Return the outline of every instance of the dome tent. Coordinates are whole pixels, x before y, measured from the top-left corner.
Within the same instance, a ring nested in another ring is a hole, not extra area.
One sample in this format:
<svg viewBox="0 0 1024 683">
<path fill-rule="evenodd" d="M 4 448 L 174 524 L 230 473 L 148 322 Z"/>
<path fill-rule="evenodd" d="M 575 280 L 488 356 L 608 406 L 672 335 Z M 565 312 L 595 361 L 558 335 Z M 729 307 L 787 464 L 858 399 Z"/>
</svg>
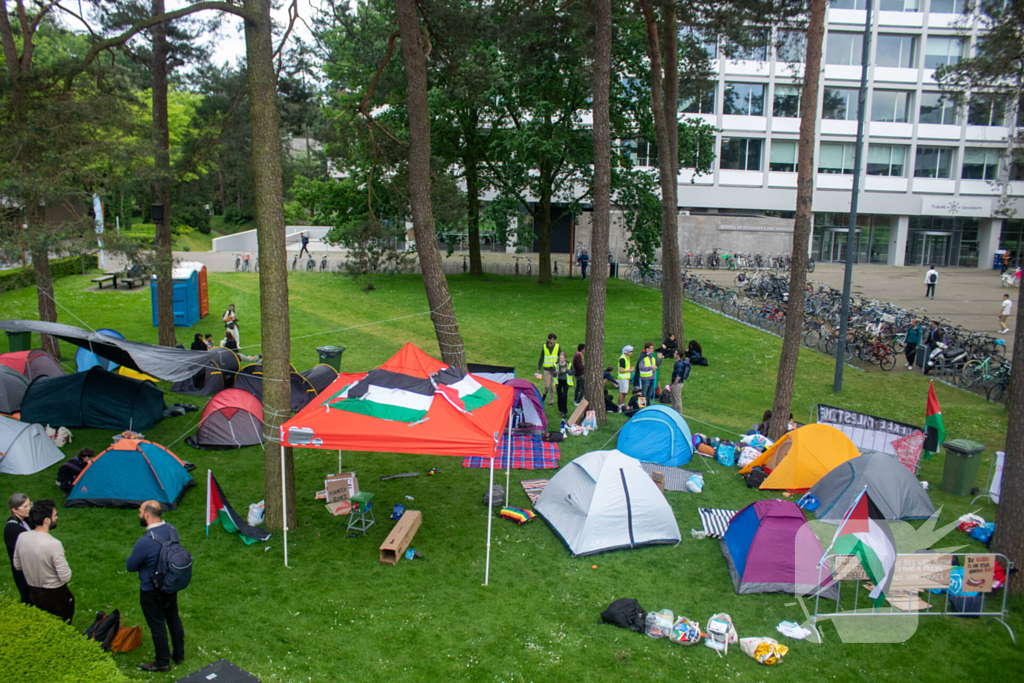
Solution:
<svg viewBox="0 0 1024 683">
<path fill-rule="evenodd" d="M 617 450 L 641 461 L 676 467 L 687 464 L 692 458 L 693 448 L 691 432 L 685 421 L 677 412 L 666 406 L 658 405 L 645 408 L 637 412 L 620 431 L 617 443 Z"/>
<path fill-rule="evenodd" d="M 290 380 L 291 388 L 291 410 L 298 413 L 317 396 L 317 392 L 309 380 L 301 375 L 291 366 Z M 251 394 L 262 403 L 263 389 L 262 363 L 256 363 L 245 366 L 236 376 L 234 388 L 241 389 Z"/>
<path fill-rule="evenodd" d="M 82 372 L 96 366 L 98 366 L 107 371 L 114 372 L 120 367 L 118 363 L 100 357 L 95 353 L 87 348 L 83 347 L 79 347 L 76 352 L 75 359 L 77 371 Z M 123 340 L 126 338 L 115 330 L 103 328 L 95 331 L 100 334 L 116 339 Z"/>
<path fill-rule="evenodd" d="M 234 351 L 223 347 L 215 347 L 212 351 L 215 355 L 200 368 L 196 374 L 183 381 L 175 382 L 171 388 L 171 392 L 193 395 L 211 396 L 232 385 L 234 378 L 240 367 L 240 361 Z"/>
<path fill-rule="evenodd" d="M 146 440 L 121 439 L 100 454 L 79 474 L 63 507 L 103 507 L 126 508 L 137 507 L 147 500 L 157 500 L 163 510 L 174 510 L 187 489 L 195 484 L 182 461 L 165 447 Z"/>
<path fill-rule="evenodd" d="M 64 456 L 47 435 L 44 428 L 38 424 L 30 424 L 0 416 L 0 474 L 31 475 L 63 460 Z"/>
<path fill-rule="evenodd" d="M 226 449 L 257 445 L 262 443 L 263 422 L 262 404 L 248 392 L 234 388 L 221 391 L 209 401 L 203 411 L 196 434 L 187 439 L 188 445 L 198 449 Z"/>
<path fill-rule="evenodd" d="M 60 377 L 66 374 L 64 370 L 52 356 L 42 349 L 33 349 L 29 351 L 13 352 L 0 354 L 0 363 L 9 367 L 21 373 L 31 381 L 40 377 Z"/>
<path fill-rule="evenodd" d="M 5 365 L 0 365 L 0 413 L 12 414 L 20 410 L 24 395 L 30 383 L 24 375 Z"/>
<path fill-rule="evenodd" d="M 86 371 L 60 377 L 45 377 L 34 380 L 27 389 L 22 404 L 22 421 L 47 424 L 52 427 L 87 428 L 144 431 L 163 418 L 164 405 L 163 394 L 152 382 L 137 380 L 106 371 L 99 367 L 94 367 Z"/>
<path fill-rule="evenodd" d="M 822 477 L 808 492 L 807 497 L 814 496 L 820 504 L 814 511 L 819 520 L 838 524 L 865 488 L 881 514 L 886 520 L 917 520 L 930 518 L 936 511 L 927 493 L 907 467 L 892 457 L 883 453 L 869 453 L 843 463 Z"/>
<path fill-rule="evenodd" d="M 522 421 L 546 431 L 548 424 L 540 392 L 532 382 L 524 379 L 510 379 L 503 383 L 513 389 L 513 411 L 521 413 Z"/>
<path fill-rule="evenodd" d="M 844 433 L 832 426 L 818 423 L 804 426 L 787 433 L 755 460 L 738 472 L 745 475 L 756 465 L 772 472 L 761 485 L 760 489 L 806 490 L 813 486 L 825 475 L 839 465 L 860 455 L 855 445 Z"/>
<path fill-rule="evenodd" d="M 331 366 L 326 364 L 320 363 L 305 371 L 298 373 L 303 377 L 311 384 L 318 395 L 332 383 L 338 376 L 338 372 Z"/>
</svg>

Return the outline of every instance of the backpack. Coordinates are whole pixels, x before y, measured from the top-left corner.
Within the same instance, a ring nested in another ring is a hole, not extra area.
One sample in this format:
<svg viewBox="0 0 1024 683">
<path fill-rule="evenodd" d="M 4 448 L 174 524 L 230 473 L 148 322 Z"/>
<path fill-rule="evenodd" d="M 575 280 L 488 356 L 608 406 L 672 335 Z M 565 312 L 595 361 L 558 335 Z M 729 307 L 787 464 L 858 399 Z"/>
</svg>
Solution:
<svg viewBox="0 0 1024 683">
<path fill-rule="evenodd" d="M 761 466 L 755 466 L 747 474 L 743 475 L 746 484 L 748 488 L 759 488 L 762 483 L 764 482 L 768 475 Z"/>
<path fill-rule="evenodd" d="M 92 640 L 99 642 L 103 651 L 110 652 L 112 647 L 113 642 L 117 635 L 120 628 L 120 615 L 119 610 L 115 609 L 109 614 L 102 611 L 98 612 L 94 621 L 87 629 L 85 633 L 86 638 Z"/>
<path fill-rule="evenodd" d="M 702 366 L 706 367 L 710 365 L 707 359 L 701 355 L 697 355 L 690 359 L 691 365 Z"/>
<path fill-rule="evenodd" d="M 640 605 L 638 600 L 622 598 L 614 601 L 600 614 L 603 622 L 642 633 L 646 631 L 646 618 L 647 614 Z"/>
<path fill-rule="evenodd" d="M 154 532 L 149 532 L 150 537 L 159 543 L 161 547 L 157 563 L 157 568 L 152 577 L 154 587 L 164 593 L 173 594 L 178 592 L 188 586 L 191 580 L 192 572 L 192 556 L 180 543 L 177 531 L 171 526 L 170 531 L 170 538 L 166 541 L 157 538 Z"/>
</svg>

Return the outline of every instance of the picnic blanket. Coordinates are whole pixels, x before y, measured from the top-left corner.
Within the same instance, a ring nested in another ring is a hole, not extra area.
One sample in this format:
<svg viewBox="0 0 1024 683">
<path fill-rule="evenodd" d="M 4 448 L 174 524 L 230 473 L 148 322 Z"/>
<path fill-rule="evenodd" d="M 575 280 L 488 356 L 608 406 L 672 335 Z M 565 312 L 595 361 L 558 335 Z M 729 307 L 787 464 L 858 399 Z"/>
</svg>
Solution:
<svg viewBox="0 0 1024 683">
<path fill-rule="evenodd" d="M 700 517 L 704 530 L 709 538 L 722 539 L 728 527 L 731 520 L 738 512 L 737 510 L 698 508 L 698 513 Z"/>
<path fill-rule="evenodd" d="M 539 435 L 512 434 L 512 469 L 555 469 L 559 468 L 560 450 L 557 444 L 543 441 Z M 507 469 L 508 434 L 504 434 L 500 446 L 501 458 L 495 458 L 494 469 Z M 489 468 L 491 464 L 489 458 L 474 456 L 464 458 L 462 467 L 473 468 Z"/>
<path fill-rule="evenodd" d="M 538 479 L 536 480 L 522 480 L 521 484 L 532 504 L 536 504 L 541 494 L 544 490 L 549 480 L 545 479 Z"/>
<path fill-rule="evenodd" d="M 686 488 L 686 483 L 690 476 L 699 473 L 695 471 L 674 467 L 668 467 L 654 463 L 646 462 L 640 462 L 641 466 L 649 475 L 656 471 L 661 472 L 664 476 L 664 487 L 666 491 L 690 492 Z"/>
</svg>

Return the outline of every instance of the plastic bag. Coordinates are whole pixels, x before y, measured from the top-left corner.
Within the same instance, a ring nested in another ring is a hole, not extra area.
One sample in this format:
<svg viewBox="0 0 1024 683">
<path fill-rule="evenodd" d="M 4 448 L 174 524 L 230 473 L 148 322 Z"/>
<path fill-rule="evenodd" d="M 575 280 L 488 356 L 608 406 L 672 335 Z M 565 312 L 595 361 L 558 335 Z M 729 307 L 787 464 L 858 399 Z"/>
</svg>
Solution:
<svg viewBox="0 0 1024 683">
<path fill-rule="evenodd" d="M 672 633 L 674 621 L 674 616 L 672 610 L 664 609 L 656 612 L 649 612 L 646 617 L 646 632 L 649 637 L 654 638 L 658 638 L 669 637 Z"/>
<path fill-rule="evenodd" d="M 593 431 L 597 429 L 596 413 L 592 410 L 588 410 L 581 424 L 581 425 L 584 430 Z"/>
<path fill-rule="evenodd" d="M 787 646 L 780 644 L 774 639 L 766 637 L 750 637 L 741 639 L 740 644 L 742 651 L 762 664 L 769 665 L 773 665 L 779 663 L 789 650 Z"/>
<path fill-rule="evenodd" d="M 738 467 L 744 467 L 760 457 L 761 452 L 755 448 L 750 446 L 744 446 L 738 459 Z"/>
<path fill-rule="evenodd" d="M 679 616 L 673 625 L 669 638 L 673 642 L 681 645 L 690 646 L 697 644 L 703 636 L 700 630 L 699 623 L 682 616 Z"/>
<path fill-rule="evenodd" d="M 742 444 L 764 451 L 763 450 L 773 445 L 773 442 L 759 433 L 749 434 L 740 439 Z"/>
<path fill-rule="evenodd" d="M 257 526 L 263 523 L 265 510 L 265 501 L 261 501 L 253 504 L 250 504 L 247 519 L 248 524 L 252 526 Z"/>
<path fill-rule="evenodd" d="M 690 476 L 686 483 L 686 490 L 692 493 L 701 493 L 704 485 L 703 474 L 697 473 Z"/>
<path fill-rule="evenodd" d="M 730 616 L 725 613 L 716 613 L 708 621 L 706 625 L 706 638 L 705 642 L 706 646 L 717 651 L 720 656 L 728 653 L 728 645 L 734 643 L 738 642 L 738 634 Z"/>
<path fill-rule="evenodd" d="M 731 467 L 736 465 L 735 447 L 732 443 L 725 441 L 721 441 L 718 445 L 716 451 L 716 458 L 719 464 L 725 467 Z"/>
</svg>

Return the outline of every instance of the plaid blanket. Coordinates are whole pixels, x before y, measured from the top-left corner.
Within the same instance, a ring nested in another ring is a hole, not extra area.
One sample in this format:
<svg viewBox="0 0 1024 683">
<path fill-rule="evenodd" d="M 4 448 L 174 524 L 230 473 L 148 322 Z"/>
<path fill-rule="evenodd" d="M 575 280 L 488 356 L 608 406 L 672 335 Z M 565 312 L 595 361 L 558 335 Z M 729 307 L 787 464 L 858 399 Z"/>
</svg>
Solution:
<svg viewBox="0 0 1024 683">
<path fill-rule="evenodd" d="M 557 444 L 542 441 L 539 435 L 512 434 L 512 469 L 555 469 L 559 468 L 560 450 Z M 504 434 L 502 440 L 500 448 L 501 458 L 495 458 L 494 465 L 495 469 L 507 469 L 508 434 Z M 490 458 L 472 456 L 464 458 L 462 467 L 473 468 L 490 468 Z"/>
<path fill-rule="evenodd" d="M 722 539 L 732 519 L 739 512 L 735 510 L 718 509 L 698 508 L 698 513 L 704 528 L 709 538 Z"/>
</svg>

